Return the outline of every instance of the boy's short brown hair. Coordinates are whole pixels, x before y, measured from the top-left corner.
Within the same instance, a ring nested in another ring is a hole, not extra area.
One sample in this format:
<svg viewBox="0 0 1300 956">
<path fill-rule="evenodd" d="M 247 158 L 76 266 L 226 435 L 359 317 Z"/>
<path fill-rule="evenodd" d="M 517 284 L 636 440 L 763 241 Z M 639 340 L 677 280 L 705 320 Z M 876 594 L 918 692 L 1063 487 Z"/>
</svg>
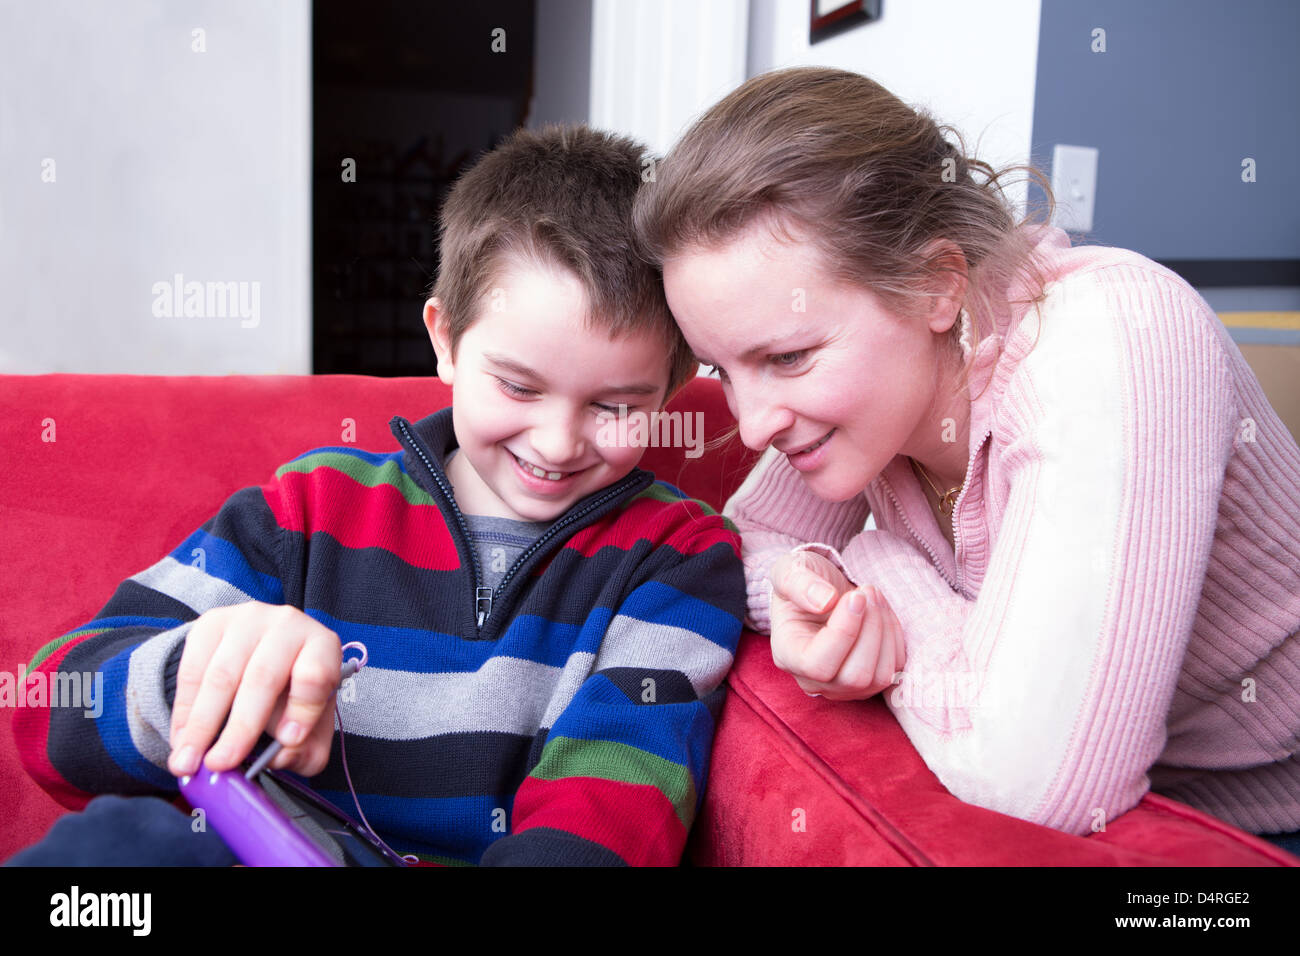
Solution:
<svg viewBox="0 0 1300 956">
<path fill-rule="evenodd" d="M 644 147 L 631 139 L 577 125 L 549 125 L 539 131 L 520 129 L 483 157 L 457 180 L 443 205 L 439 225 L 441 262 L 438 276 L 429 294 L 437 296 L 447 317 L 452 351 L 475 317 L 507 258 L 564 267 L 578 279 L 588 297 L 588 325 L 614 336 L 643 332 L 662 335 L 669 360 L 668 395 L 695 375 L 696 364 L 668 308 L 659 270 L 637 255 L 632 235 L 631 212 L 644 169 L 652 162 Z"/>
</svg>

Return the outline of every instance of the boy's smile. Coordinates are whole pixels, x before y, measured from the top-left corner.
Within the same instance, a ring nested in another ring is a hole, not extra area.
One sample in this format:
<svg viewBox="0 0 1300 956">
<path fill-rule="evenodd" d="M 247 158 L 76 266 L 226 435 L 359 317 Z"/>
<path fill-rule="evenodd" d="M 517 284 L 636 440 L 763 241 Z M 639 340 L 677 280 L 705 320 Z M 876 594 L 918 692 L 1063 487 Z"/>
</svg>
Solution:
<svg viewBox="0 0 1300 956">
<path fill-rule="evenodd" d="M 579 280 L 563 268 L 509 260 L 452 354 L 446 319 L 436 298 L 425 304 L 425 321 L 437 352 L 439 377 L 453 388 L 453 424 L 460 448 L 446 467 L 462 512 L 536 522 L 556 520 L 581 498 L 622 479 L 640 462 L 642 447 L 606 447 L 596 439 L 605 414 L 617 414 L 620 405 L 648 412 L 662 407 L 669 377 L 668 345 L 650 334 L 634 334 L 612 340 L 605 332 L 586 327 L 587 297 Z"/>
</svg>

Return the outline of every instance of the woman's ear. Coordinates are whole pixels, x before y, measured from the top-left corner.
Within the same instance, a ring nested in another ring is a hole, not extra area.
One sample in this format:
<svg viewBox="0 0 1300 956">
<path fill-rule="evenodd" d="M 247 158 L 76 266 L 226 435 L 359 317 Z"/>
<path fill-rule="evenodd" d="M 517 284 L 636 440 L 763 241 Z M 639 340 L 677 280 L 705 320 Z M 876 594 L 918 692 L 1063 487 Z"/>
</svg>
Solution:
<svg viewBox="0 0 1300 956">
<path fill-rule="evenodd" d="M 449 320 L 439 298 L 431 296 L 424 305 L 423 319 L 436 355 L 438 376 L 445 385 L 452 385 L 454 377 L 454 351 L 451 344 Z"/>
<path fill-rule="evenodd" d="M 937 239 L 928 244 L 920 253 L 931 263 L 932 275 L 930 281 L 931 304 L 926 316 L 929 328 L 935 333 L 947 333 L 957 320 L 968 286 L 968 265 L 960 247 L 948 239 Z"/>
</svg>

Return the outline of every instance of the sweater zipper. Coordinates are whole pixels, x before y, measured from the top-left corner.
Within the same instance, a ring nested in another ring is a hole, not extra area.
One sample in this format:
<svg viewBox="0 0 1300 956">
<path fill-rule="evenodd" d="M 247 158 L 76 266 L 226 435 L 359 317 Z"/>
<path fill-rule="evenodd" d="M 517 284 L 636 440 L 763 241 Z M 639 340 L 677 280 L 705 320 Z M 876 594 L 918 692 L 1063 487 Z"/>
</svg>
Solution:
<svg viewBox="0 0 1300 956">
<path fill-rule="evenodd" d="M 590 502 L 579 511 L 570 513 L 557 521 L 544 533 L 529 545 L 505 574 L 497 587 L 496 594 L 502 594 L 514 575 L 534 553 L 544 545 L 546 541 L 570 525 L 581 520 L 610 501 L 623 495 L 633 485 L 642 480 L 638 475 L 630 475 L 616 485 L 612 486 L 603 494 Z"/>
<path fill-rule="evenodd" d="M 954 503 L 952 518 L 952 523 L 954 534 L 954 561 L 957 577 L 957 590 L 964 595 L 964 575 L 960 558 L 962 552 L 961 543 L 960 524 L 957 519 L 957 511 L 963 498 L 968 483 L 963 483 L 963 489 Z M 990 427 L 984 433 L 969 456 L 966 471 L 967 478 L 969 477 L 975 461 L 991 433 Z"/>
<path fill-rule="evenodd" d="M 418 442 L 402 420 L 399 425 L 410 447 L 414 450 L 424 464 L 432 480 L 436 483 L 443 494 L 456 518 L 466 550 L 470 557 L 475 594 L 474 605 L 477 625 L 475 629 L 481 629 L 491 609 L 492 597 L 492 590 L 480 585 L 481 571 L 476 550 L 471 543 L 469 530 L 462 513 L 457 504 L 451 487 L 433 466 L 429 457 L 425 454 L 422 443 Z"/>
<path fill-rule="evenodd" d="M 909 533 L 931 558 L 932 563 L 953 587 L 956 583 L 945 573 L 943 566 L 937 555 L 915 529 L 907 517 L 892 488 L 888 481 L 882 478 L 882 484 L 887 495 L 893 504 L 898 515 Z M 954 505 L 954 516 L 956 509 Z"/>
<path fill-rule="evenodd" d="M 522 565 L 555 534 L 621 495 L 642 479 L 633 473 L 577 512 L 568 514 L 556 522 L 528 546 L 502 578 L 495 590 L 481 585 L 481 571 L 476 550 L 471 542 L 469 530 L 450 486 L 433 466 L 422 445 L 408 429 L 405 422 L 399 422 L 399 426 L 411 447 L 421 459 L 433 481 L 437 484 L 455 515 L 471 560 L 475 593 L 474 604 L 477 628 L 481 629 L 490 615 L 495 597 L 504 593 L 504 589 Z"/>
<path fill-rule="evenodd" d="M 961 562 L 956 558 L 960 551 L 960 527 L 957 517 L 957 512 L 964 497 L 965 485 L 955 501 L 952 514 L 954 537 L 954 565 L 956 569 L 957 577 L 955 581 L 944 572 L 942 563 L 934 551 L 919 534 L 910 521 L 888 481 L 882 479 L 882 484 L 898 515 L 911 536 L 929 555 L 934 566 L 957 591 L 963 593 Z M 966 473 L 968 477 L 973 463 L 991 432 L 990 428 L 976 445 L 975 450 L 968 458 Z"/>
</svg>

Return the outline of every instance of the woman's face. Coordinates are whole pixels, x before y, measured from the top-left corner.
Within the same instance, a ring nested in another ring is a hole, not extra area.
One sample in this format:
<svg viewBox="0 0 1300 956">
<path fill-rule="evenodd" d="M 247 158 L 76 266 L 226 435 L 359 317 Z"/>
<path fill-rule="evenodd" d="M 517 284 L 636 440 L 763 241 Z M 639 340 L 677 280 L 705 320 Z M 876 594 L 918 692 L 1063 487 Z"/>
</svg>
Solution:
<svg viewBox="0 0 1300 956">
<path fill-rule="evenodd" d="M 843 501 L 859 493 L 900 452 L 925 460 L 952 453 L 953 445 L 943 446 L 941 395 L 950 393 L 951 347 L 946 341 L 957 309 L 956 301 L 938 300 L 931 314 L 912 321 L 891 313 L 868 289 L 836 282 L 821 269 L 816 248 L 806 241 L 783 242 L 758 224 L 728 244 L 714 248 L 692 247 L 664 262 L 663 275 L 668 302 L 691 348 L 703 364 L 718 366 L 731 412 L 737 417 L 743 443 L 756 451 L 773 446 L 786 455 L 814 493 L 828 501 Z"/>
</svg>

